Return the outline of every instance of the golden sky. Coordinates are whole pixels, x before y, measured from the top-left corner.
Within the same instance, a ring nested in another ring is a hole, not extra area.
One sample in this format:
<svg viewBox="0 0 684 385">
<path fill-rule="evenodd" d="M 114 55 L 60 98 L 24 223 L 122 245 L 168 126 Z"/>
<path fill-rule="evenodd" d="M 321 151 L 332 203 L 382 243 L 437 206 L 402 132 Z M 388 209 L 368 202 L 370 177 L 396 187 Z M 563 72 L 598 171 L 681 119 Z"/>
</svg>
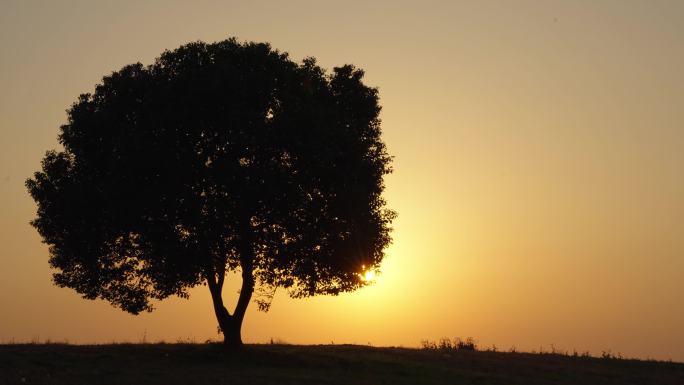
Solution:
<svg viewBox="0 0 684 385">
<path fill-rule="evenodd" d="M 65 111 L 81 92 L 91 92 L 102 76 L 138 60 L 148 65 L 161 52 L 198 39 L 211 42 L 233 36 L 241 40 L 266 41 L 297 59 L 314 55 L 325 68 L 350 62 L 366 70 L 366 83 L 380 89 L 384 138 L 394 159 L 395 173 L 388 177 L 386 196 L 390 207 L 398 212 L 392 245 L 375 284 L 353 294 L 297 300 L 278 294 L 269 313 L 260 313 L 251 305 L 242 331 L 245 342 L 340 343 L 416 346 L 424 339 L 473 335 L 482 345 L 525 350 L 575 349 L 596 354 L 608 349 L 626 356 L 684 360 L 684 23 L 684 2 L 678 1 L 298 1 L 116 1 L 7 1 L 0 8 L 0 342 L 53 339 L 81 343 L 96 342 L 218 339 L 207 287 L 194 289 L 190 300 L 171 299 L 158 304 L 155 312 L 133 317 L 101 301 L 85 301 L 71 290 L 52 286 L 46 247 L 29 223 L 36 208 L 23 183 L 37 169 L 46 149 L 57 148 L 58 127 L 66 121 Z M 234 282 L 225 293 L 234 293 L 238 286 Z"/>
</svg>

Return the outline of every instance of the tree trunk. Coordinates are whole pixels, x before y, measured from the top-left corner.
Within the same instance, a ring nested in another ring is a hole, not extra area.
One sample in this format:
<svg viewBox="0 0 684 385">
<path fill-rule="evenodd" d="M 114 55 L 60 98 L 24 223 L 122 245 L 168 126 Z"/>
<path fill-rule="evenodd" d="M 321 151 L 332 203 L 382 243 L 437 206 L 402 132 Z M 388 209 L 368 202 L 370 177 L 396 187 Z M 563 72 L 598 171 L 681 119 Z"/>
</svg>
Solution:
<svg viewBox="0 0 684 385">
<path fill-rule="evenodd" d="M 222 328 L 224 339 L 224 346 L 231 348 L 237 348 L 242 347 L 243 343 L 241 339 L 241 328 L 242 322 L 238 319 L 233 316 L 231 316 L 228 323 L 227 322 L 226 328 Z"/>
<path fill-rule="evenodd" d="M 224 337 L 224 345 L 231 348 L 237 348 L 243 345 L 241 338 L 241 328 L 245 313 L 254 289 L 254 280 L 252 274 L 251 266 L 247 269 L 243 268 L 242 276 L 243 280 L 237 305 L 233 314 L 231 315 L 223 304 L 222 295 L 223 278 L 222 276 L 215 280 L 211 276 L 207 279 L 209 288 L 212 296 L 213 305 L 219 326 Z"/>
<path fill-rule="evenodd" d="M 214 301 L 214 308 L 220 331 L 223 335 L 224 339 L 224 345 L 231 347 L 238 347 L 242 345 L 240 333 L 241 325 L 227 310 L 222 304 L 222 301 L 220 297 L 218 299 L 221 303 L 218 309 L 216 305 L 217 300 L 212 290 L 212 297 Z"/>
<path fill-rule="evenodd" d="M 243 229 L 242 236 L 242 241 L 240 245 L 240 265 L 242 272 L 242 284 L 237 304 L 232 316 L 228 311 L 224 305 L 222 299 L 222 291 L 225 275 L 225 265 L 207 277 L 208 283 L 212 297 L 215 313 L 222 333 L 224 337 L 224 345 L 231 348 L 236 348 L 243 345 L 241 337 L 241 326 L 248 306 L 254 291 L 255 281 L 253 274 L 253 269 L 254 253 L 251 244 L 251 231 L 248 216 L 242 222 Z"/>
</svg>

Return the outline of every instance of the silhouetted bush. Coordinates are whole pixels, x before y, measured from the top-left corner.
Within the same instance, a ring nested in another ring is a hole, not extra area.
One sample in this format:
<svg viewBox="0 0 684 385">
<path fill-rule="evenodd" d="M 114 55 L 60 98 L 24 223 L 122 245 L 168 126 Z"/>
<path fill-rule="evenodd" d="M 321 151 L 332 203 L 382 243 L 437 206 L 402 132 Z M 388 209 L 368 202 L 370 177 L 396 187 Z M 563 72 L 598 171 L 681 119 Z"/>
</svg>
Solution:
<svg viewBox="0 0 684 385">
<path fill-rule="evenodd" d="M 434 341 L 426 340 L 422 340 L 421 343 L 421 348 L 424 350 L 435 350 L 437 349 L 437 345 Z"/>
<path fill-rule="evenodd" d="M 457 338 L 455 340 L 455 349 L 458 350 L 466 350 L 473 351 L 477 350 L 477 345 L 475 340 L 471 337 L 468 337 L 464 340 Z"/>
<path fill-rule="evenodd" d="M 428 340 L 421 340 L 421 348 L 424 350 L 441 350 L 445 351 L 454 350 L 460 350 L 473 351 L 477 350 L 477 344 L 474 338 L 470 337 L 463 339 L 457 337 L 452 340 L 448 338 L 444 337 L 437 342 Z"/>
<path fill-rule="evenodd" d="M 449 338 L 443 338 L 445 337 L 441 338 L 438 344 L 438 348 L 442 350 L 449 350 L 453 349 L 454 346 Z"/>
</svg>

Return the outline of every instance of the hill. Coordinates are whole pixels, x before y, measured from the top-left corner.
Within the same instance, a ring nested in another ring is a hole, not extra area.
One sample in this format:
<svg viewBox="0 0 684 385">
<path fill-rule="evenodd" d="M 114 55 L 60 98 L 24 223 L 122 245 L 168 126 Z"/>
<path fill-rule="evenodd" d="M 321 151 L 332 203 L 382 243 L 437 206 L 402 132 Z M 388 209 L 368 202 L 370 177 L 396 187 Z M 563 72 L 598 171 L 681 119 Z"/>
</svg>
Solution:
<svg viewBox="0 0 684 385">
<path fill-rule="evenodd" d="M 342 345 L 302 346 L 294 345 L 249 345 L 237 352 L 230 352 L 215 344 L 122 344 L 108 345 L 12 344 L 0 346 L 0 384 L 185 384 L 280 384 L 565 384 L 597 385 L 602 384 L 684 384 L 684 363 L 566 356 L 555 354 L 510 353 L 481 351 L 448 351 Z"/>
</svg>

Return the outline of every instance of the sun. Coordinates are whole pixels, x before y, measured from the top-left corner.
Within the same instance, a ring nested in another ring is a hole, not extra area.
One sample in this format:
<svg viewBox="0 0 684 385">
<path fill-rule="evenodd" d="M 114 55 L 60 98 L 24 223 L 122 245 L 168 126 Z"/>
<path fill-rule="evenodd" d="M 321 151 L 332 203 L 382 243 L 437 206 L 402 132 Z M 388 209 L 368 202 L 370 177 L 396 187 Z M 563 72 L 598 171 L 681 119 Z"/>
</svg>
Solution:
<svg viewBox="0 0 684 385">
<path fill-rule="evenodd" d="M 369 282 L 373 281 L 376 277 L 376 274 L 374 270 L 366 270 L 366 266 L 362 264 L 362 273 L 358 274 L 362 281 Z"/>
</svg>

